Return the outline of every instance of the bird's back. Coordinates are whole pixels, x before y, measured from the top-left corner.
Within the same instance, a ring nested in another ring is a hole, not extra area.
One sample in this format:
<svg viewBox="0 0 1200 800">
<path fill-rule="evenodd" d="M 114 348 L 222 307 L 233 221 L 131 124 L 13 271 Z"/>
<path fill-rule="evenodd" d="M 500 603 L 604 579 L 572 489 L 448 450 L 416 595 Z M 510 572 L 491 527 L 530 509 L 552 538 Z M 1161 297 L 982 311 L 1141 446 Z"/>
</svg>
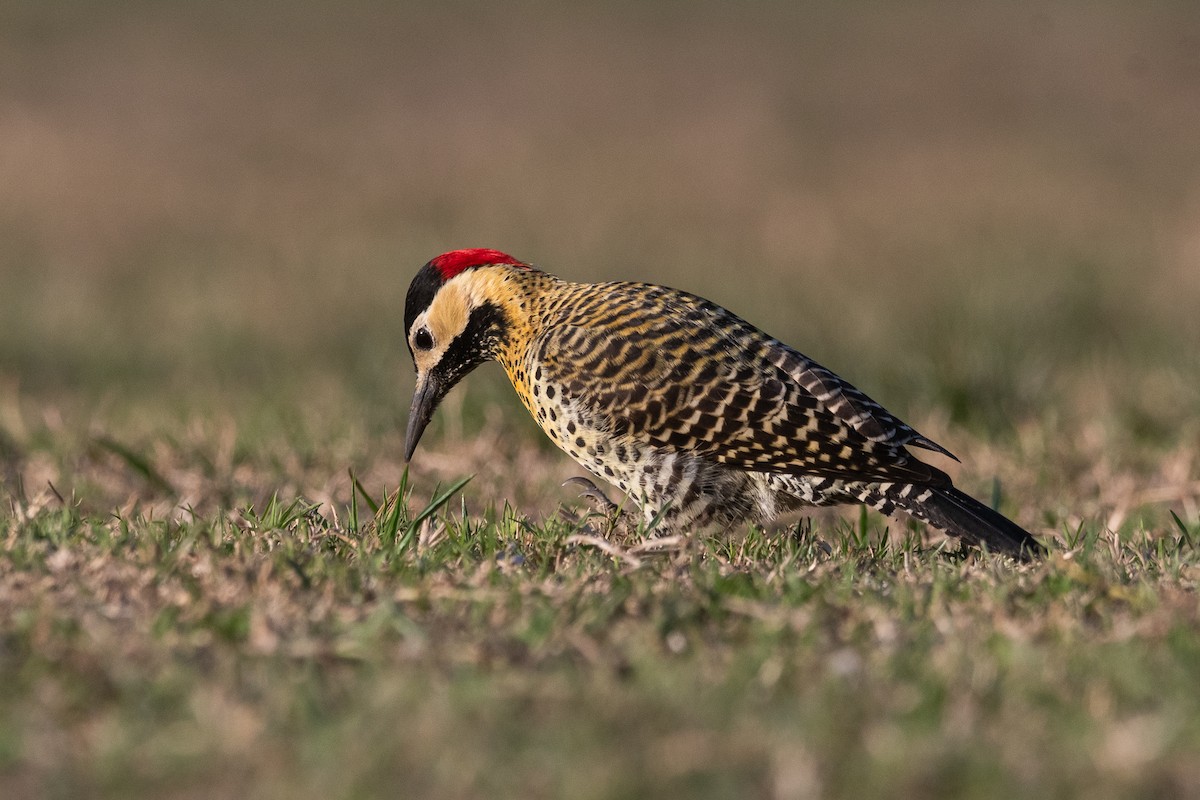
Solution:
<svg viewBox="0 0 1200 800">
<path fill-rule="evenodd" d="M 720 306 L 692 294 L 643 283 L 578 284 L 559 281 L 547 286 L 522 354 L 530 411 L 548 436 L 587 468 L 656 506 L 676 501 L 690 479 L 712 503 L 726 505 L 740 517 L 755 516 L 747 499 L 723 495 L 746 494 L 745 477 L 749 473 L 818 477 L 826 480 L 949 484 L 944 474 L 912 457 L 904 445 L 937 447 L 845 381 Z"/>
</svg>

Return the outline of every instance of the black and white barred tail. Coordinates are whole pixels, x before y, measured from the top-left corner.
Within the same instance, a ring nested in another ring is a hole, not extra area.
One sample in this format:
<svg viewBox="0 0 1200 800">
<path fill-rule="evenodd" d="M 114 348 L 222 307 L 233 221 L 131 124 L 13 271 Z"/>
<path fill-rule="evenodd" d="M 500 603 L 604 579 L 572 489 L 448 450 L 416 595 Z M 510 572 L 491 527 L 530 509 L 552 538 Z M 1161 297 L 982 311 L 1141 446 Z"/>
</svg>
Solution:
<svg viewBox="0 0 1200 800">
<path fill-rule="evenodd" d="M 944 532 L 961 537 L 974 544 L 987 547 L 990 551 L 1007 554 L 1025 561 L 1044 555 L 1045 549 L 1029 532 L 1000 513 L 954 487 L 926 487 L 889 485 L 885 490 L 882 486 L 867 502 L 887 515 L 897 509 Z"/>
</svg>

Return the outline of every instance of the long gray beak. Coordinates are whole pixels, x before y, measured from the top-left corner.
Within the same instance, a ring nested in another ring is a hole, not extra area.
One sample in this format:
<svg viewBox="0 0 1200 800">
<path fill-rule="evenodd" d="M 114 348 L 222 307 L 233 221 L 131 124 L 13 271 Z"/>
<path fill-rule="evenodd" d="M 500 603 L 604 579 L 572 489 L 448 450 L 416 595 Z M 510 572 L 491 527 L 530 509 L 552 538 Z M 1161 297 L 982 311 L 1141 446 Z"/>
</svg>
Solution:
<svg viewBox="0 0 1200 800">
<path fill-rule="evenodd" d="M 434 412 L 445 392 L 441 382 L 432 374 L 427 374 L 416 386 L 407 425 L 405 452 L 405 462 L 410 461 L 417 445 Z"/>
</svg>

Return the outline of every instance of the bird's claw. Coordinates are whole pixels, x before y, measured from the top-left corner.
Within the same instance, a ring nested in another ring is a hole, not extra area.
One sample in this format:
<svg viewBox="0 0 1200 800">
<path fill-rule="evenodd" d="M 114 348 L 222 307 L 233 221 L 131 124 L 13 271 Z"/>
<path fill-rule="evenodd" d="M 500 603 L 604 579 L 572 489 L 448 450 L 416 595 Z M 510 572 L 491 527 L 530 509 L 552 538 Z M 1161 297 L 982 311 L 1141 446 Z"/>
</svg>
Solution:
<svg viewBox="0 0 1200 800">
<path fill-rule="evenodd" d="M 569 477 L 561 486 L 575 485 L 580 488 L 580 496 L 586 499 L 602 513 L 611 516 L 617 514 L 620 510 L 618 506 L 609 499 L 590 479 L 581 476 Z"/>
<path fill-rule="evenodd" d="M 596 486 L 592 480 L 581 476 L 569 477 L 561 486 L 573 485 L 579 488 L 580 496 L 589 502 L 598 514 L 607 520 L 606 528 L 609 533 L 616 531 L 632 531 L 636 529 L 636 522 L 626 510 L 608 498 L 606 494 Z"/>
</svg>

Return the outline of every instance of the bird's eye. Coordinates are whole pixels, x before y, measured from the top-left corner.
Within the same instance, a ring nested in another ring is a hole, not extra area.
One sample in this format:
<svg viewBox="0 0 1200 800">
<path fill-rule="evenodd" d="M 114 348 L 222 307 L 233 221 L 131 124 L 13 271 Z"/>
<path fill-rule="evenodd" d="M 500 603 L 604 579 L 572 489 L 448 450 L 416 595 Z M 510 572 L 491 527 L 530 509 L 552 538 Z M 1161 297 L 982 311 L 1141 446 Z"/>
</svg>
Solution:
<svg viewBox="0 0 1200 800">
<path fill-rule="evenodd" d="M 415 348 L 422 350 L 430 350 L 433 346 L 433 340 L 431 335 L 426 328 L 421 328 L 413 335 L 413 344 Z"/>
</svg>

